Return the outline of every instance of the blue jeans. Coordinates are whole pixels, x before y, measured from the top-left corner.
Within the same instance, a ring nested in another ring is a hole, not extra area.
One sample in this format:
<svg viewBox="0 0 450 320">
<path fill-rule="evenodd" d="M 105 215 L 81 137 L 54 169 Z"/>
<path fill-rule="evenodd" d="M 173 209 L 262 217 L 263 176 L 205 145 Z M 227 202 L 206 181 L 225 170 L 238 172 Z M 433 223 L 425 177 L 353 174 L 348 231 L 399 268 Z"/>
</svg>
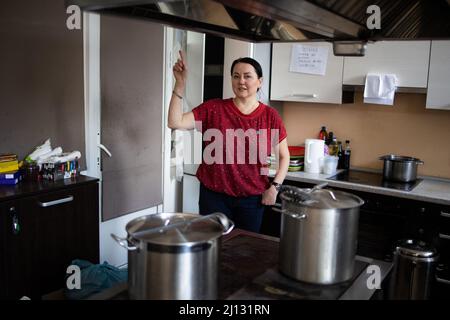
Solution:
<svg viewBox="0 0 450 320">
<path fill-rule="evenodd" d="M 201 215 L 205 215 L 217 212 L 221 212 L 234 222 L 236 228 L 238 228 L 254 232 L 259 232 L 261 225 L 265 206 L 261 203 L 262 195 L 243 197 L 235 197 L 222 193 L 215 192 L 207 188 L 202 184 L 200 184 L 199 209 Z"/>
</svg>

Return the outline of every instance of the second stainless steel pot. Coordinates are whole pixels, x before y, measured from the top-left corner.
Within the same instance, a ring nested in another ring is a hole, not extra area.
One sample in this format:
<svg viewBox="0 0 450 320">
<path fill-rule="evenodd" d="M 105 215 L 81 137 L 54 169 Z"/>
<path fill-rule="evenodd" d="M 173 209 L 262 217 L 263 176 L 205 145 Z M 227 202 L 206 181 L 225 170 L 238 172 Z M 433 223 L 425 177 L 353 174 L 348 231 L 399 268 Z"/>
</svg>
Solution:
<svg viewBox="0 0 450 320">
<path fill-rule="evenodd" d="M 282 215 L 279 265 L 280 271 L 288 276 L 301 281 L 317 284 L 332 284 L 346 281 L 352 278 L 354 270 L 354 263 L 356 252 L 359 215 L 359 207 L 364 203 L 362 199 L 354 195 L 340 191 L 320 190 L 303 189 L 291 187 L 284 189 L 280 196 L 282 200 Z"/>
<path fill-rule="evenodd" d="M 423 164 L 424 162 L 416 158 L 404 156 L 399 156 L 390 154 L 392 155 L 386 155 L 379 158 L 380 160 L 384 160 L 383 173 L 383 178 L 390 181 L 394 181 L 406 183 L 415 181 L 417 178 L 417 168 L 418 164 Z"/>
<path fill-rule="evenodd" d="M 231 232 L 234 226 L 232 222 L 222 213 L 217 213 L 206 216 L 200 216 L 196 214 L 176 213 L 160 213 L 137 218 L 129 222 L 126 226 L 128 236 L 126 239 L 111 235 L 120 245 L 128 249 L 128 290 L 130 299 L 135 300 L 160 299 L 167 300 L 188 300 L 217 299 L 218 276 L 220 244 L 221 235 Z"/>
</svg>

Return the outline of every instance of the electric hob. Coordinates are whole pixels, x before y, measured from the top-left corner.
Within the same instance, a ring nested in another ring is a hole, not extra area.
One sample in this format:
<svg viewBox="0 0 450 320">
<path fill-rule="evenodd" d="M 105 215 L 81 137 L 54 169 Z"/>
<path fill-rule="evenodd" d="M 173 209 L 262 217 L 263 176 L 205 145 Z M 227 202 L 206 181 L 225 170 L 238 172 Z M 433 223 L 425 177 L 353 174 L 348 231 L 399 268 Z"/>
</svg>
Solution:
<svg viewBox="0 0 450 320">
<path fill-rule="evenodd" d="M 382 173 L 360 171 L 356 170 L 346 170 L 326 179 L 329 180 L 333 180 L 373 186 L 381 187 L 400 190 L 406 191 L 410 191 L 418 185 L 423 179 L 416 179 L 415 181 L 406 183 L 390 181 L 384 179 Z"/>
</svg>

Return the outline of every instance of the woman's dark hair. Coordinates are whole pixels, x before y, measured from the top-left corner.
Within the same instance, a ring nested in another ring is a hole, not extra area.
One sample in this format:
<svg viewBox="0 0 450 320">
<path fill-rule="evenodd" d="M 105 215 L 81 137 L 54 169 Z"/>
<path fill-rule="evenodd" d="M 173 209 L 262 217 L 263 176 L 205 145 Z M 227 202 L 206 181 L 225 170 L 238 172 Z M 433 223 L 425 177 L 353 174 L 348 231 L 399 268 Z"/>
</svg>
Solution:
<svg viewBox="0 0 450 320">
<path fill-rule="evenodd" d="M 233 61 L 232 65 L 231 66 L 231 75 L 233 75 L 233 71 L 234 67 L 237 63 L 246 63 L 252 65 L 254 68 L 258 77 L 258 79 L 262 77 L 263 75 L 262 68 L 260 64 L 255 60 L 249 57 L 242 57 L 244 58 L 239 58 Z"/>
</svg>

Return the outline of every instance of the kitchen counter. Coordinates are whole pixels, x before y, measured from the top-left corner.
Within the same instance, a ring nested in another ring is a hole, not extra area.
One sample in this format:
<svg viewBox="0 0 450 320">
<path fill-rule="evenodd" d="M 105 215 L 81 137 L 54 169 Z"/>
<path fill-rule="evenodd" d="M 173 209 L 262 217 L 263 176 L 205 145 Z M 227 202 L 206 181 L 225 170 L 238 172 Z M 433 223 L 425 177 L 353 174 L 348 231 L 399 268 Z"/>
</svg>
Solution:
<svg viewBox="0 0 450 320">
<path fill-rule="evenodd" d="M 335 174 L 328 175 L 324 174 L 314 174 L 302 172 L 288 172 L 285 181 L 294 181 L 315 184 L 327 182 L 330 187 L 335 187 L 345 189 L 354 190 L 391 196 L 440 204 L 445 205 L 450 205 L 450 180 L 421 177 L 423 180 L 411 191 L 406 191 L 374 186 L 353 183 L 342 181 L 328 180 L 326 179 L 335 175 Z M 338 173 L 344 170 L 338 170 L 337 173 Z"/>
<path fill-rule="evenodd" d="M 331 285 L 318 285 L 303 283 L 286 277 L 278 272 L 278 253 L 279 239 L 277 238 L 236 229 L 229 234 L 223 237 L 220 261 L 218 295 L 218 300 L 287 300 L 308 299 L 321 300 L 361 300 L 370 299 L 376 290 L 367 288 L 368 279 L 372 274 L 367 272 L 368 265 L 377 265 L 380 269 L 381 282 L 386 277 L 392 267 L 391 263 L 360 256 L 356 256 L 354 278 L 348 282 Z M 122 283 L 90 297 L 89 300 L 128 300 L 127 283 Z"/>
<path fill-rule="evenodd" d="M 28 196 L 50 192 L 57 190 L 61 190 L 93 182 L 99 180 L 96 178 L 81 175 L 73 178 L 64 179 L 53 181 L 44 180 L 34 181 L 22 181 L 15 185 L 0 185 L 0 200 L 4 201 L 8 200 L 12 200 Z"/>
</svg>

